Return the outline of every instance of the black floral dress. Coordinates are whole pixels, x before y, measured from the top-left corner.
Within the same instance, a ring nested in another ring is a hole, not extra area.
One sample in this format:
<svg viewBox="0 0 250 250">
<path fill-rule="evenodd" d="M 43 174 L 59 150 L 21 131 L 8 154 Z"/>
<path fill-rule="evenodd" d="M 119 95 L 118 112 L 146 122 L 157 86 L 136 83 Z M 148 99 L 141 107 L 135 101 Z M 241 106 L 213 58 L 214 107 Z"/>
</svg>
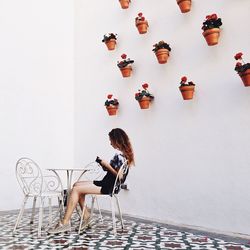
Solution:
<svg viewBox="0 0 250 250">
<path fill-rule="evenodd" d="M 103 169 L 103 170 L 108 172 L 107 173 L 102 180 L 93 182 L 96 186 L 100 186 L 101 188 L 101 193 L 104 194 L 110 194 L 112 193 L 116 177 L 113 173 L 109 172 L 104 166 Z M 124 163 L 126 160 L 125 156 L 123 154 L 119 153 L 116 153 L 112 159 L 111 158 L 110 164 L 113 168 L 114 169 L 118 172 L 120 168 Z M 128 169 L 123 178 L 121 182 L 124 183 L 126 179 L 128 173 Z M 120 192 L 118 191 L 120 190 L 116 189 L 116 193 Z"/>
</svg>

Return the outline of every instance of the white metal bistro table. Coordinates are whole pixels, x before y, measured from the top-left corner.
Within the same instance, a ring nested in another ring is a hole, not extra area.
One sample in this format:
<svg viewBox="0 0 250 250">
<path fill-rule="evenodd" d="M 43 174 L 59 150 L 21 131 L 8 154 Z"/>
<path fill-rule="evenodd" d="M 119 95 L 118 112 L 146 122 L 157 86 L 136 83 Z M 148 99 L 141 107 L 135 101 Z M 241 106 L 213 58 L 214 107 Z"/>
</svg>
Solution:
<svg viewBox="0 0 250 250">
<path fill-rule="evenodd" d="M 95 173 L 96 176 L 100 175 L 99 173 L 100 168 L 96 169 L 97 168 L 93 168 L 93 164 L 95 164 L 95 162 L 91 162 L 84 167 L 82 168 L 50 168 L 46 170 L 52 171 L 54 172 L 61 182 L 62 183 L 60 176 L 58 172 L 66 172 L 67 180 L 67 197 L 69 198 L 70 193 L 72 185 L 72 177 L 74 172 L 82 172 L 78 178 L 78 180 L 86 173 L 89 171 L 91 172 L 91 171 Z M 96 200 L 101 220 L 103 221 L 102 216 L 99 205 L 97 199 Z M 67 204 L 69 201 L 69 199 L 67 199 Z M 92 201 L 93 203 L 95 199 L 92 199 Z M 91 215 L 92 213 L 94 211 L 91 211 Z M 64 199 L 66 198 L 65 196 Z"/>
<path fill-rule="evenodd" d="M 73 172 L 78 171 L 78 172 L 82 172 L 79 178 L 90 169 L 82 168 L 50 168 L 46 170 L 53 171 L 55 174 L 61 181 L 62 183 L 62 181 L 59 174 L 57 173 L 60 172 L 66 172 L 67 179 L 66 183 L 67 181 L 67 197 L 69 197 L 72 185 L 72 180 Z M 67 201 L 68 203 L 68 200 Z"/>
</svg>

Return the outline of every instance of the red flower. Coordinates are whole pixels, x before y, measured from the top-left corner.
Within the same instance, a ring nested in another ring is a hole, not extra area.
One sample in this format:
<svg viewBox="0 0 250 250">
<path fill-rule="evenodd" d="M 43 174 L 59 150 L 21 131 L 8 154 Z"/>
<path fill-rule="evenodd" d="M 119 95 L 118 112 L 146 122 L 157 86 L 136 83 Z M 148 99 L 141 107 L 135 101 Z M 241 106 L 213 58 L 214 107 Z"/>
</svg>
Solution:
<svg viewBox="0 0 250 250">
<path fill-rule="evenodd" d="M 148 87 L 148 84 L 146 83 L 145 82 L 142 86 L 144 90 L 145 88 L 145 91 Z"/>
<path fill-rule="evenodd" d="M 139 93 L 135 93 L 135 97 L 138 97 L 139 95 Z"/>
<path fill-rule="evenodd" d="M 181 82 L 185 83 L 187 80 L 187 78 L 188 77 L 184 76 L 181 78 Z"/>
<path fill-rule="evenodd" d="M 109 99 L 111 99 L 113 95 L 111 94 L 110 94 L 106 97 Z"/>
<path fill-rule="evenodd" d="M 145 21 L 145 17 L 141 17 L 141 21 Z"/>
<path fill-rule="evenodd" d="M 142 14 L 141 12 L 137 14 L 139 15 L 137 16 L 142 17 L 143 13 Z"/>
<path fill-rule="evenodd" d="M 211 15 L 207 15 L 206 18 L 208 20 L 212 19 L 211 18 Z"/>
<path fill-rule="evenodd" d="M 216 14 L 212 14 L 211 16 L 211 20 L 212 19 L 218 20 L 216 19 L 218 18 Z"/>
<path fill-rule="evenodd" d="M 238 62 L 237 62 L 235 67 L 243 66 L 242 65 L 242 63 Z"/>
<path fill-rule="evenodd" d="M 243 52 L 242 54 L 242 52 L 240 52 L 238 53 L 233 57 L 237 60 L 242 59 Z"/>
<path fill-rule="evenodd" d="M 121 57 L 122 59 L 126 59 L 127 55 L 126 54 L 122 54 Z"/>
</svg>

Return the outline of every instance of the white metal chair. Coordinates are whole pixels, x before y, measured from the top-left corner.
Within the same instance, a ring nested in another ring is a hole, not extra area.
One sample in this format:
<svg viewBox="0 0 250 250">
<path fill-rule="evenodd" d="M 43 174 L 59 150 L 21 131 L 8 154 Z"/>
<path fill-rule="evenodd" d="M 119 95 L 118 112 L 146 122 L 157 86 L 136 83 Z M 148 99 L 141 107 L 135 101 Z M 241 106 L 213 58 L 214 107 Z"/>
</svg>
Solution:
<svg viewBox="0 0 250 250">
<path fill-rule="evenodd" d="M 105 197 L 110 198 L 112 215 L 113 227 L 113 231 L 115 236 L 117 233 L 116 225 L 115 208 L 114 201 L 116 201 L 117 206 L 118 210 L 122 229 L 124 228 L 124 224 L 123 221 L 121 208 L 119 203 L 118 194 L 120 192 L 122 183 L 124 182 L 124 177 L 127 175 L 128 171 L 128 165 L 127 161 L 125 161 L 119 170 L 115 180 L 114 185 L 112 192 L 113 193 L 108 194 L 92 195 L 92 199 L 91 214 L 90 216 L 92 216 L 93 212 L 94 203 L 96 199 L 97 196 Z M 83 221 L 84 213 L 86 208 L 86 204 L 82 212 L 81 219 L 78 232 L 80 234 Z"/>
<path fill-rule="evenodd" d="M 46 198 L 48 198 L 49 204 L 49 225 L 53 224 L 52 223 L 52 213 L 51 202 L 52 198 L 57 198 L 59 203 L 59 207 L 60 215 L 63 208 L 63 188 L 60 180 L 57 176 L 53 175 L 47 176 L 42 175 L 40 167 L 32 160 L 28 158 L 20 158 L 16 164 L 16 176 L 22 190 L 24 194 L 24 199 L 13 230 L 14 234 L 22 218 L 24 211 L 25 206 L 29 197 L 33 198 L 32 214 L 30 223 L 33 224 L 36 205 L 37 198 L 40 202 L 39 210 L 38 231 L 38 235 L 40 238 L 41 234 L 44 202 Z"/>
</svg>

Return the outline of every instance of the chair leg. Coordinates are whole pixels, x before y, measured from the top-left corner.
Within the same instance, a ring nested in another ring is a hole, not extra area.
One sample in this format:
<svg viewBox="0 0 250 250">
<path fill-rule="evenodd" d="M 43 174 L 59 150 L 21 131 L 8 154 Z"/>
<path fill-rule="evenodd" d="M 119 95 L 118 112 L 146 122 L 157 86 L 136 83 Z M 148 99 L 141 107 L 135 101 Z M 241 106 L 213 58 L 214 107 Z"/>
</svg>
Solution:
<svg viewBox="0 0 250 250">
<path fill-rule="evenodd" d="M 121 228 L 124 229 L 124 225 L 123 221 L 122 212 L 120 206 L 119 201 L 117 196 L 115 196 L 118 209 L 121 223 Z"/>
<path fill-rule="evenodd" d="M 23 203 L 17 218 L 16 223 L 13 230 L 13 232 L 14 234 L 20 222 L 23 215 L 24 210 L 28 197 L 29 196 L 25 196 L 23 200 Z"/>
<path fill-rule="evenodd" d="M 40 197 L 40 201 L 39 214 L 38 230 L 38 237 L 42 236 L 41 235 L 42 222 L 43 218 L 43 206 L 44 198 L 42 197 Z"/>
<path fill-rule="evenodd" d="M 92 218 L 93 213 L 94 209 L 94 205 L 96 197 L 95 195 L 92 195 L 91 208 L 90 214 L 90 218 Z"/>
<path fill-rule="evenodd" d="M 116 228 L 116 223 L 115 219 L 116 221 L 115 215 L 115 211 L 114 200 L 112 196 L 111 199 L 111 208 L 112 214 L 113 228 L 114 235 L 116 236 L 117 233 Z"/>
<path fill-rule="evenodd" d="M 103 219 L 101 211 L 98 200 L 97 196 L 96 198 L 96 202 L 99 213 L 99 216 L 102 223 L 103 223 Z"/>
<path fill-rule="evenodd" d="M 52 224 L 52 206 L 51 203 L 52 205 L 51 198 L 48 198 L 49 204 L 49 226 L 53 225 Z"/>
<path fill-rule="evenodd" d="M 32 212 L 30 224 L 33 224 L 34 222 L 35 209 L 36 205 L 37 197 L 35 196 L 33 200 L 33 203 Z"/>
<path fill-rule="evenodd" d="M 81 228 L 83 222 L 84 212 L 85 214 L 86 205 L 84 205 L 81 216 L 80 223 L 78 231 L 78 234 L 80 234 Z"/>
</svg>

